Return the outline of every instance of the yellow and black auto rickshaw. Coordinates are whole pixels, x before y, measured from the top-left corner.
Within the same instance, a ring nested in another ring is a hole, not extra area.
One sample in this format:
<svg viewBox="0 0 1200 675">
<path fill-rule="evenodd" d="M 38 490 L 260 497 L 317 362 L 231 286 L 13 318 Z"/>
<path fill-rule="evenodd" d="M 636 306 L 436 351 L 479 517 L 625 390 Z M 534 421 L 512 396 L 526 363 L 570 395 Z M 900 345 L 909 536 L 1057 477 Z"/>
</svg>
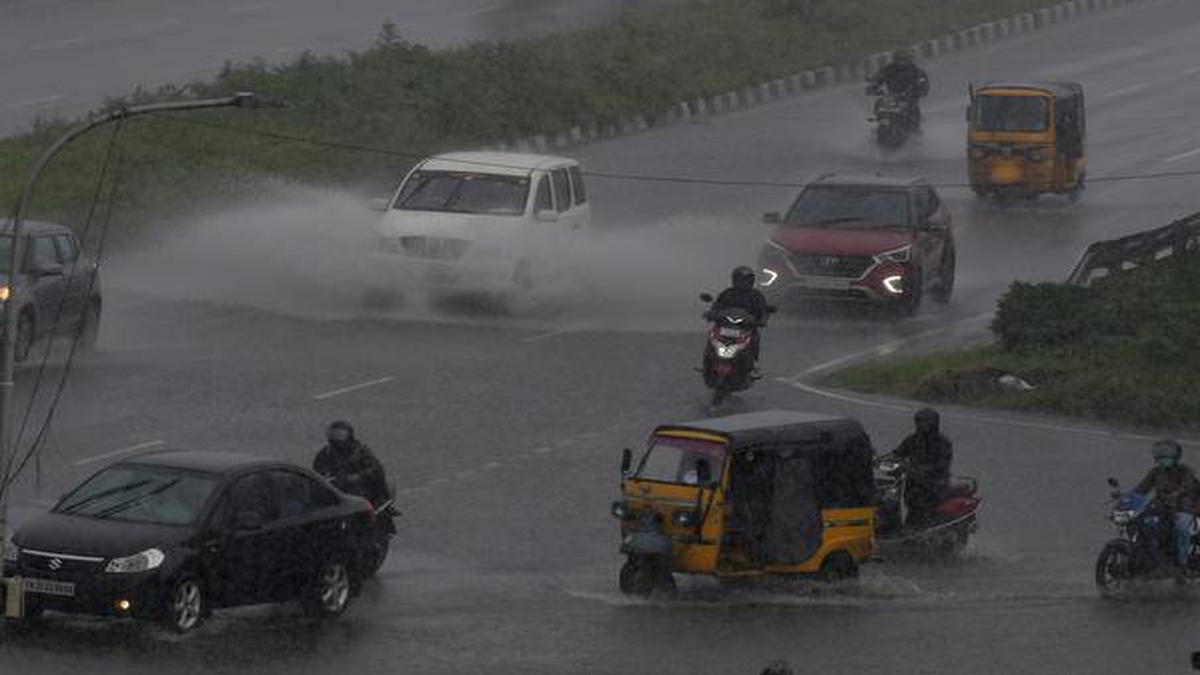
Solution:
<svg viewBox="0 0 1200 675">
<path fill-rule="evenodd" d="M 1083 88 L 1075 82 L 1037 82 L 1033 83 L 991 83 L 971 90 L 971 102 L 968 111 L 968 171 L 971 188 L 981 197 L 1010 197 L 1033 198 L 1046 193 L 1066 195 L 1073 201 L 1081 196 L 1086 184 L 1087 165 L 1085 152 L 1086 124 Z"/>
<path fill-rule="evenodd" d="M 620 573 L 620 589 L 627 594 L 648 595 L 656 590 L 674 591 L 674 573 L 711 575 L 725 581 L 768 575 L 805 575 L 832 582 L 856 576 L 860 564 L 872 556 L 874 545 L 874 508 L 873 451 L 869 438 L 857 420 L 784 411 L 768 411 L 662 426 L 652 433 L 648 448 L 634 465 L 632 451 L 625 450 L 622 463 L 622 498 L 611 507 L 621 524 L 621 552 L 628 557 Z"/>
</svg>

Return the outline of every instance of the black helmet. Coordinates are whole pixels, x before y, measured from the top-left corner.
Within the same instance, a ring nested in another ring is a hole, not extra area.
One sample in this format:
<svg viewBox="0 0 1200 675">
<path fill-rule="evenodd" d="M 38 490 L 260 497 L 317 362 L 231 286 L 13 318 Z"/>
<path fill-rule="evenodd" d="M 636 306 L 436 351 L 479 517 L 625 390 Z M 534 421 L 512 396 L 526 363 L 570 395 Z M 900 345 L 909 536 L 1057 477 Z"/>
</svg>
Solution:
<svg viewBox="0 0 1200 675">
<path fill-rule="evenodd" d="M 333 442 L 332 436 L 334 431 L 341 430 L 346 431 L 348 435 L 348 441 L 353 441 L 355 438 L 355 434 L 353 426 L 347 420 L 335 420 L 328 425 L 326 432 L 327 441 Z"/>
<path fill-rule="evenodd" d="M 1152 447 L 1152 453 L 1155 463 L 1166 466 L 1172 466 L 1178 463 L 1182 455 L 1182 447 L 1178 442 L 1172 439 L 1163 439 L 1154 443 Z"/>
<path fill-rule="evenodd" d="M 901 48 L 894 51 L 892 58 L 893 62 L 898 63 L 911 63 L 915 60 L 912 51 L 906 48 Z"/>
<path fill-rule="evenodd" d="M 924 408 L 917 411 L 914 416 L 914 421 L 916 428 L 919 432 L 932 433 L 937 433 L 940 428 L 940 417 L 939 413 L 931 408 Z"/>
<path fill-rule="evenodd" d="M 731 275 L 732 285 L 736 288 L 744 288 L 746 289 L 753 288 L 756 278 L 754 271 L 750 268 L 746 266 L 738 266 L 732 271 Z"/>
<path fill-rule="evenodd" d="M 770 663 L 761 671 L 760 675 L 794 675 L 791 667 L 785 660 L 775 660 Z"/>
</svg>

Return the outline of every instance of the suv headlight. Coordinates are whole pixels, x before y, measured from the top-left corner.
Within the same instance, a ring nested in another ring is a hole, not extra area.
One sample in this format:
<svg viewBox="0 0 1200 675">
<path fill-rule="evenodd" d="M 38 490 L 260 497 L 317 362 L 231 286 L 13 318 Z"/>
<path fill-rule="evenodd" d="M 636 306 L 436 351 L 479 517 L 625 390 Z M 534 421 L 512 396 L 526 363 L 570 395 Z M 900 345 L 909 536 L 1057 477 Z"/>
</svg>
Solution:
<svg viewBox="0 0 1200 675">
<path fill-rule="evenodd" d="M 151 548 L 131 556 L 111 559 L 106 568 L 106 573 L 138 573 L 158 568 L 164 561 L 166 556 L 162 551 L 156 548 Z"/>
<path fill-rule="evenodd" d="M 886 262 L 901 263 L 908 262 L 911 258 L 912 245 L 906 245 L 899 248 L 883 252 L 875 255 L 874 258 L 877 262 L 882 263 Z"/>
</svg>

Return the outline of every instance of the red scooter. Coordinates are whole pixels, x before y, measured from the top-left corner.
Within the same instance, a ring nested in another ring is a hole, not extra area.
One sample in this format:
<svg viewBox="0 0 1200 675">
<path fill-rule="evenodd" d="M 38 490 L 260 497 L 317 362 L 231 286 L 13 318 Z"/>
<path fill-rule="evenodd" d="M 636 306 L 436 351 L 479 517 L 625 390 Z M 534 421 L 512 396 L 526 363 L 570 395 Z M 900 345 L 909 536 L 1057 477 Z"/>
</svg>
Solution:
<svg viewBox="0 0 1200 675">
<path fill-rule="evenodd" d="M 907 471 L 904 463 L 892 455 L 886 455 L 876 461 L 877 516 L 876 535 L 880 546 L 896 545 L 923 548 L 941 554 L 956 555 L 967 545 L 970 535 L 977 530 L 981 499 L 978 495 L 978 481 L 969 477 L 955 477 L 941 502 L 927 516 L 914 523 L 905 509 L 905 492 L 907 485 Z"/>
</svg>

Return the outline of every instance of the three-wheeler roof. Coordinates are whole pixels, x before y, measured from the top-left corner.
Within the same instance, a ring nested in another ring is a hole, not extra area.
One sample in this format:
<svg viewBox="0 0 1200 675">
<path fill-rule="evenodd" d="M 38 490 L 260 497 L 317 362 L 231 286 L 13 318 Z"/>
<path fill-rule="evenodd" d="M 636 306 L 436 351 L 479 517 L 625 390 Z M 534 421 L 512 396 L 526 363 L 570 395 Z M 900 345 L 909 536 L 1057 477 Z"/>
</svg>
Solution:
<svg viewBox="0 0 1200 675">
<path fill-rule="evenodd" d="M 1032 81 L 1028 82 L 989 82 L 977 88 L 975 92 L 980 93 L 994 89 L 1033 89 L 1049 94 L 1057 98 L 1067 98 L 1082 97 L 1083 89 L 1081 83 L 1066 81 L 1061 82 L 1041 81 Z"/>
<path fill-rule="evenodd" d="M 706 433 L 724 437 L 732 449 L 736 450 L 750 446 L 760 446 L 775 443 L 800 443 L 855 438 L 865 434 L 861 424 L 856 420 L 834 416 L 781 410 L 769 410 L 659 426 L 655 431 L 656 434 L 675 431 Z"/>
</svg>

